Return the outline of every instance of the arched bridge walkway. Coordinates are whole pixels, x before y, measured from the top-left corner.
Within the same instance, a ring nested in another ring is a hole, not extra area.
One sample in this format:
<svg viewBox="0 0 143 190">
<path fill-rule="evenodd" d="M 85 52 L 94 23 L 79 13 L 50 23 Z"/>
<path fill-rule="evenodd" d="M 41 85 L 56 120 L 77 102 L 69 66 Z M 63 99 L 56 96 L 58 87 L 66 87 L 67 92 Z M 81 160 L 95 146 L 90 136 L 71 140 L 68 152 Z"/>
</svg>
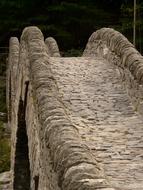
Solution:
<svg viewBox="0 0 143 190">
<path fill-rule="evenodd" d="M 13 175 L 13 190 L 27 190 L 31 188 L 33 190 L 93 190 L 142 190 L 143 186 L 143 120 L 142 116 L 143 108 L 143 58 L 128 40 L 121 34 L 113 29 L 105 28 L 98 30 L 90 37 L 82 57 L 75 57 L 65 58 L 61 57 L 56 43 L 53 38 L 47 38 L 44 43 L 42 33 L 35 27 L 29 27 L 24 30 L 21 38 L 20 45 L 16 38 L 11 38 L 10 45 L 7 91 L 8 95 L 7 102 L 9 113 L 9 124 L 12 130 L 12 145 L 11 168 Z"/>
</svg>

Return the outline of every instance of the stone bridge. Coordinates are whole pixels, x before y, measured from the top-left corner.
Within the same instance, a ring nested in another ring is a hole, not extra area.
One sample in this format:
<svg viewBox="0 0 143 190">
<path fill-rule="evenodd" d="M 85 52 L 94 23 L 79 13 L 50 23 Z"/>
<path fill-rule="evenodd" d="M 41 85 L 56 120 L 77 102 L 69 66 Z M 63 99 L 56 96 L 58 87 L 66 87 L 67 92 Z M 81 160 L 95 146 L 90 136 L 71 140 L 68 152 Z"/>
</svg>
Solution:
<svg viewBox="0 0 143 190">
<path fill-rule="evenodd" d="M 12 189 L 15 190 L 143 190 L 143 120 L 142 116 L 143 112 L 143 58 L 130 42 L 120 33 L 111 28 L 103 28 L 92 34 L 81 57 L 61 57 L 59 51 L 56 41 L 50 37 L 45 40 L 40 30 L 36 27 L 29 27 L 24 29 L 20 42 L 14 37 L 10 39 L 10 46 L 7 75 L 7 91 L 8 123 L 11 128 L 12 132 L 11 170 L 12 174 Z"/>
</svg>

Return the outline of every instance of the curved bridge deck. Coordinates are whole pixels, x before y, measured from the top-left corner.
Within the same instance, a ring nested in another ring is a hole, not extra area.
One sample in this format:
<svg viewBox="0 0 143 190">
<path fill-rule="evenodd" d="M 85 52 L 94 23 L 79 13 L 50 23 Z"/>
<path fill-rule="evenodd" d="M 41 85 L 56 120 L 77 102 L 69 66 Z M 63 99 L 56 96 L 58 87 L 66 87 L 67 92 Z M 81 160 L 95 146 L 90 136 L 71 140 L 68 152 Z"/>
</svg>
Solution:
<svg viewBox="0 0 143 190">
<path fill-rule="evenodd" d="M 143 190 L 143 120 L 142 116 L 143 110 L 143 57 L 125 37 L 120 33 L 109 28 L 103 28 L 93 33 L 89 39 L 82 57 L 77 57 L 64 58 L 60 57 L 60 53 L 56 41 L 52 38 L 47 38 L 44 42 L 44 37 L 40 30 L 36 27 L 29 27 L 24 29 L 21 37 L 20 44 L 17 38 L 11 38 L 10 43 L 10 49 L 8 62 L 7 83 L 7 91 L 8 125 L 12 128 L 11 163 L 12 183 L 11 181 L 12 190 L 33 190 L 37 189 L 42 190 L 127 190 Z"/>
<path fill-rule="evenodd" d="M 118 190 L 141 190 L 143 187 L 143 134 L 143 120 L 132 105 L 128 96 L 120 81 L 115 65 L 109 63 L 105 60 L 100 58 L 95 58 L 95 59 L 87 57 L 75 58 L 59 58 L 51 57 L 51 69 L 56 80 L 58 89 L 59 89 L 60 101 L 63 102 L 64 108 L 70 120 L 78 129 L 83 141 L 90 147 L 92 153 L 102 166 L 105 171 L 107 178 L 111 182 L 113 187 Z"/>
</svg>

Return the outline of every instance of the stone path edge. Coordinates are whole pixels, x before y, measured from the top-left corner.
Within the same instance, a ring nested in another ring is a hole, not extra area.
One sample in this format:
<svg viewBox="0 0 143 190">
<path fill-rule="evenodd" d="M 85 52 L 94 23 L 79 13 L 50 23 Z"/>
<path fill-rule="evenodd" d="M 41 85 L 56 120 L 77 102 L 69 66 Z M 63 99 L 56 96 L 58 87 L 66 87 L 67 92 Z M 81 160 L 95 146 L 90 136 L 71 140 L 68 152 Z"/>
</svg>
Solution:
<svg viewBox="0 0 143 190">
<path fill-rule="evenodd" d="M 94 189 L 109 190 L 113 190 L 106 178 L 103 171 L 99 166 L 89 149 L 82 141 L 75 126 L 71 122 L 65 112 L 63 104 L 60 99 L 58 95 L 58 89 L 53 75 L 50 69 L 50 59 L 46 51 L 44 43 L 42 34 L 37 27 L 27 27 L 24 31 L 20 40 L 25 42 L 30 64 L 30 70 L 32 78 L 32 82 L 33 89 L 36 95 L 37 102 L 40 115 L 39 116 L 40 122 L 43 129 L 42 133 L 47 149 L 50 153 L 51 160 L 53 160 L 53 165 L 54 171 L 58 174 L 59 178 L 59 186 L 63 189 L 70 190 L 77 189 L 81 190 L 86 189 L 90 190 Z"/>
</svg>

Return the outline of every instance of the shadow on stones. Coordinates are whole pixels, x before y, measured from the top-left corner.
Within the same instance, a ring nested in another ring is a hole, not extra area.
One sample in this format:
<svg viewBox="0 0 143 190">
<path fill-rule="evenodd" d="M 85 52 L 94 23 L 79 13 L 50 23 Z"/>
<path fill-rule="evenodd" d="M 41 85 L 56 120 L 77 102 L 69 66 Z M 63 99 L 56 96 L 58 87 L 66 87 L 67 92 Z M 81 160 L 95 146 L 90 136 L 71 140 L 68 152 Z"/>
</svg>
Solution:
<svg viewBox="0 0 143 190">
<path fill-rule="evenodd" d="M 18 113 L 18 125 L 17 136 L 16 151 L 15 158 L 14 175 L 14 190 L 30 190 L 30 168 L 28 152 L 28 138 L 26 128 L 25 113 L 27 100 L 28 83 L 26 84 L 25 99 L 24 103 L 22 99 L 20 99 Z"/>
</svg>

